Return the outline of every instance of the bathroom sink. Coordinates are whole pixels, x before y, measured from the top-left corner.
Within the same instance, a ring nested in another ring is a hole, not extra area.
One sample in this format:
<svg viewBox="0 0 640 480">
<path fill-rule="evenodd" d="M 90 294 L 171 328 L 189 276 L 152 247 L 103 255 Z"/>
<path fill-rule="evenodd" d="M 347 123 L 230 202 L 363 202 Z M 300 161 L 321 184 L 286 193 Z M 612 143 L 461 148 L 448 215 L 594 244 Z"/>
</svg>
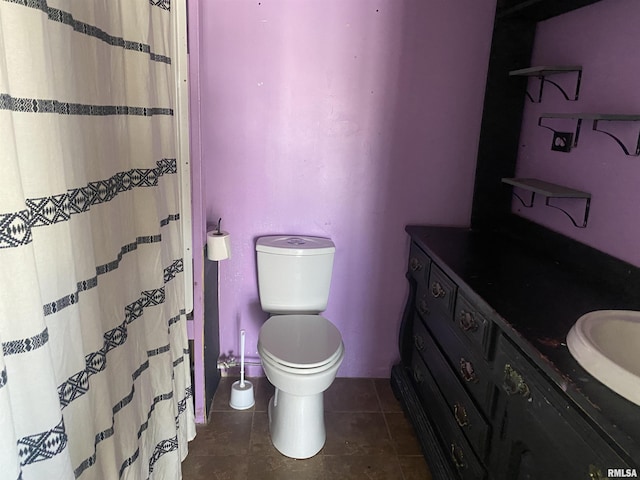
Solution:
<svg viewBox="0 0 640 480">
<path fill-rule="evenodd" d="M 579 318 L 570 331 L 567 337 L 567 345 L 570 352 L 580 365 L 598 380 L 617 393 L 635 404 L 640 406 L 640 312 L 619 310 L 602 310 L 588 313 Z"/>
</svg>

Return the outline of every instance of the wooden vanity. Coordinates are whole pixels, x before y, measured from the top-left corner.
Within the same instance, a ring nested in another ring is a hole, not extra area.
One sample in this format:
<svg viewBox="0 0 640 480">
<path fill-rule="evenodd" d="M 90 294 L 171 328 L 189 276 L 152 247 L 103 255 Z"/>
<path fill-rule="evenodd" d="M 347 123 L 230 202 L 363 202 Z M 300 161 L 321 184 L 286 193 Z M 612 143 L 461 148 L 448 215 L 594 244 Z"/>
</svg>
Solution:
<svg viewBox="0 0 640 480">
<path fill-rule="evenodd" d="M 640 310 L 640 277 L 638 269 L 583 246 L 578 246 L 551 235 L 547 238 L 503 232 L 444 227 L 407 226 L 411 244 L 406 273 L 411 288 L 400 332 L 401 363 L 392 368 L 392 385 L 414 424 L 434 479 L 542 479 L 549 480 L 598 479 L 640 476 L 640 407 L 614 393 L 590 375 L 575 361 L 566 347 L 566 335 L 577 319 L 589 311 L 607 309 Z M 616 469 L 609 478 L 609 469 Z"/>
<path fill-rule="evenodd" d="M 640 408 L 603 385 L 579 365 L 566 346 L 566 335 L 581 315 L 594 310 L 640 310 L 640 269 L 524 219 L 513 213 L 512 187 L 530 192 L 530 203 L 520 199 L 525 208 L 533 205 L 533 194 L 548 198 L 570 199 L 585 207 L 574 216 L 563 210 L 576 228 L 595 228 L 588 222 L 591 194 L 535 179 L 515 178 L 525 99 L 540 103 L 545 75 L 563 74 L 575 79 L 575 92 L 565 96 L 567 103 L 577 100 L 583 66 L 540 67 L 531 64 L 537 23 L 600 2 L 595 0 L 498 0 L 487 78 L 472 205 L 471 228 L 407 226 L 410 245 L 407 273 L 410 289 L 400 331 L 400 363 L 392 369 L 392 385 L 410 417 L 435 480 L 581 480 L 599 480 L 607 478 L 640 478 Z M 597 115 L 555 113 L 541 115 L 537 126 L 545 126 L 544 118 L 572 118 L 577 122 L 576 136 L 581 120 L 595 122 L 612 118 Z M 527 91 L 529 75 L 540 77 L 539 98 L 533 98 Z M 638 123 L 640 116 L 614 118 Z M 633 149 L 624 148 L 618 155 L 633 154 Z"/>
</svg>

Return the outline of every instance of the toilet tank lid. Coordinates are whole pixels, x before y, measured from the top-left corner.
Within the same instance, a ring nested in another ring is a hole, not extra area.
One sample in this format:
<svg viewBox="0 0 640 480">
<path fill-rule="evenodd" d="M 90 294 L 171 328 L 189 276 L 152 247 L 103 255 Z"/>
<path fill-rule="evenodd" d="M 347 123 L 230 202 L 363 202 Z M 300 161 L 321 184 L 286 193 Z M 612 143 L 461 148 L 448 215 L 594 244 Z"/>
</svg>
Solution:
<svg viewBox="0 0 640 480">
<path fill-rule="evenodd" d="M 259 237 L 256 244 L 256 251 L 274 254 L 296 256 L 333 254 L 335 251 L 335 245 L 331 239 L 322 237 L 304 236 L 295 236 L 276 235 L 272 236 Z"/>
</svg>

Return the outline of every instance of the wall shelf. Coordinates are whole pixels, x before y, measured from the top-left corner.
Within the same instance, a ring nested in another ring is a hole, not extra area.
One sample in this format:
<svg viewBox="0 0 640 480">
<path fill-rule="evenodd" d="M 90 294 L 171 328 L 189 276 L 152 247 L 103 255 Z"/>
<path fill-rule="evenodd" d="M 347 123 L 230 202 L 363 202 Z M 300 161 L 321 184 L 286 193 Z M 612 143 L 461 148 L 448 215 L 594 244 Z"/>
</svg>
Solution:
<svg viewBox="0 0 640 480">
<path fill-rule="evenodd" d="M 549 129 L 554 132 L 554 136 L 552 144 L 552 150 L 568 152 L 572 147 L 576 147 L 578 143 L 578 138 L 583 120 L 592 121 L 592 130 L 605 134 L 613 139 L 621 148 L 626 155 L 631 156 L 640 156 L 640 131 L 637 140 L 633 154 L 620 139 L 610 132 L 599 128 L 600 122 L 640 122 L 640 115 L 630 114 L 612 114 L 590 113 L 544 113 L 539 117 L 538 126 Z M 543 124 L 543 119 L 568 119 L 576 121 L 576 126 L 574 132 L 566 132 L 560 131 Z"/>
<path fill-rule="evenodd" d="M 530 197 L 527 203 L 514 190 L 513 195 L 521 202 L 524 207 L 529 208 L 533 207 L 536 193 L 545 197 L 545 205 L 559 210 L 565 214 L 577 228 L 586 228 L 589 214 L 591 197 L 590 193 L 574 189 L 560 185 L 533 178 L 502 178 L 502 182 L 510 185 L 530 192 Z M 572 216 L 568 212 L 561 208 L 550 203 L 550 198 L 566 198 L 581 199 L 585 200 L 585 209 L 582 224 L 578 224 Z"/>
<path fill-rule="evenodd" d="M 540 103 L 542 100 L 544 85 L 548 83 L 556 87 L 562 94 L 567 101 L 578 101 L 582 74 L 582 66 L 539 66 L 510 71 L 509 76 L 516 76 L 535 77 L 539 79 L 539 88 L 537 96 L 537 100 L 526 90 L 527 97 L 534 103 Z M 569 97 L 565 90 L 557 83 L 547 78 L 548 76 L 568 73 L 576 73 L 576 83 L 573 97 Z"/>
</svg>

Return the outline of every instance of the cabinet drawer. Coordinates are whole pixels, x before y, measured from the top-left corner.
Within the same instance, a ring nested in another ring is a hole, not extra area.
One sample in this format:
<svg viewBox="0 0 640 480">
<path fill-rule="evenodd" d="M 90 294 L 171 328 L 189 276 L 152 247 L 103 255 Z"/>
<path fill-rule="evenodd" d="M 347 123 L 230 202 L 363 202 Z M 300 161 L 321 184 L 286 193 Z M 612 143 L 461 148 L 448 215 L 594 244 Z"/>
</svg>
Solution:
<svg viewBox="0 0 640 480">
<path fill-rule="evenodd" d="M 482 352 L 485 358 L 489 358 L 489 325 L 487 321 L 475 306 L 459 291 L 456 303 L 454 320 L 457 330 L 473 344 L 478 350 Z"/>
<path fill-rule="evenodd" d="M 426 315 L 425 322 L 448 361 L 456 376 L 475 400 L 484 412 L 490 411 L 493 397 L 493 383 L 488 366 L 484 359 L 464 342 L 455 334 L 450 321 L 446 316 L 436 311 Z"/>
<path fill-rule="evenodd" d="M 480 459 L 485 458 L 489 428 L 488 424 L 460 383 L 456 379 L 447 362 L 420 320 L 416 318 L 414 322 L 414 339 L 416 348 L 421 354 L 445 400 L 448 416 L 452 417 L 462 431 Z"/>
<path fill-rule="evenodd" d="M 511 397 L 521 397 L 529 401 L 531 398 L 531 386 L 536 384 L 539 388 L 550 387 L 547 380 L 542 376 L 536 368 L 504 335 L 500 335 L 497 343 L 496 358 L 495 382 L 504 393 Z"/>
<path fill-rule="evenodd" d="M 418 352 L 414 349 L 411 366 L 413 379 L 419 396 L 426 412 L 440 439 L 441 446 L 451 463 L 456 469 L 461 480 L 486 480 L 486 473 L 465 438 L 461 433 L 452 417 L 440 392 L 429 370 Z"/>
<path fill-rule="evenodd" d="M 430 300 L 430 304 L 435 308 L 441 309 L 445 313 L 453 314 L 457 287 L 453 281 L 436 265 L 432 263 L 429 277 L 428 288 Z"/>
<path fill-rule="evenodd" d="M 423 284 L 418 284 L 415 300 L 415 309 L 421 317 L 426 319 L 431 313 L 431 307 L 430 294 L 426 283 L 421 283 Z"/>
<path fill-rule="evenodd" d="M 419 283 L 428 281 L 431 261 L 429 257 L 421 250 L 419 246 L 412 242 L 410 249 L 410 252 L 408 266 L 408 271 L 411 277 Z"/>
<path fill-rule="evenodd" d="M 554 384 L 548 379 L 504 336 L 499 336 L 496 355 L 496 374 L 501 378 L 496 378 L 505 398 L 505 410 L 503 424 L 502 443 L 517 444 L 510 450 L 503 446 L 496 451 L 503 461 L 516 457 L 524 444 L 533 457 L 539 459 L 529 468 L 536 473 L 536 478 L 562 479 L 571 478 L 606 478 L 602 473 L 608 468 L 624 468 L 637 467 L 622 459 L 594 427 L 587 423 L 572 404 L 556 390 Z M 516 473 L 506 470 L 505 478 L 512 478 Z"/>
</svg>

